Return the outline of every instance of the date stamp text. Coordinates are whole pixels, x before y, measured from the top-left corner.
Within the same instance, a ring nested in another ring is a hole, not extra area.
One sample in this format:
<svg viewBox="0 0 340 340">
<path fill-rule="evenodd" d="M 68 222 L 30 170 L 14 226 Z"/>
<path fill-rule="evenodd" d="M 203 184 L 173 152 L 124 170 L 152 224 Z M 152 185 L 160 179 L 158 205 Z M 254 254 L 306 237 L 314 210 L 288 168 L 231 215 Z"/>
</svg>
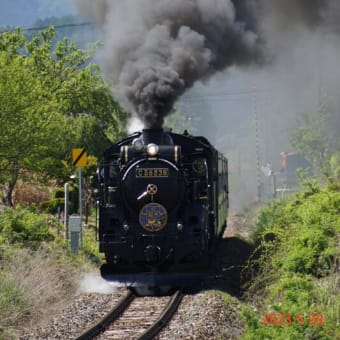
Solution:
<svg viewBox="0 0 340 340">
<path fill-rule="evenodd" d="M 293 324 L 298 325 L 320 326 L 324 324 L 324 319 L 322 313 L 311 313 L 307 315 L 302 313 L 293 314 L 271 313 L 267 313 L 263 315 L 262 324 L 270 326 L 288 326 Z"/>
</svg>

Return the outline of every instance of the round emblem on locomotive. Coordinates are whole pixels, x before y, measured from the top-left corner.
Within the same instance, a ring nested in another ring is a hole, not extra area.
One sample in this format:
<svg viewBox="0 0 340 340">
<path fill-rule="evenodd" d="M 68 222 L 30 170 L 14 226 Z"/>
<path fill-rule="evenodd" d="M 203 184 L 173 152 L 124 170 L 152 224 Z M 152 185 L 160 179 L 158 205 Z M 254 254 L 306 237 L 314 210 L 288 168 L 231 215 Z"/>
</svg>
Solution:
<svg viewBox="0 0 340 340">
<path fill-rule="evenodd" d="M 152 232 L 154 232 L 162 230 L 165 226 L 167 222 L 167 212 L 165 208 L 161 205 L 157 203 L 150 203 L 146 205 L 140 210 L 139 217 L 139 221 L 141 226 L 146 230 Z"/>
</svg>

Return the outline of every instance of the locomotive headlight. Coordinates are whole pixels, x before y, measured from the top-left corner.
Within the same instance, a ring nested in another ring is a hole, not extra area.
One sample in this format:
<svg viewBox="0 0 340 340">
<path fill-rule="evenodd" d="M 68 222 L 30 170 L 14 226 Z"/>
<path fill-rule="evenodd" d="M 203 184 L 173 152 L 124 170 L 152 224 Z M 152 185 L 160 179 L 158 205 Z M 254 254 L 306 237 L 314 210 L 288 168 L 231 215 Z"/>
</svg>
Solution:
<svg viewBox="0 0 340 340">
<path fill-rule="evenodd" d="M 132 145 L 135 150 L 135 151 L 140 152 L 144 149 L 144 144 L 142 140 L 138 138 L 137 138 L 132 141 Z"/>
<path fill-rule="evenodd" d="M 155 143 L 151 143 L 147 145 L 147 152 L 148 156 L 153 157 L 155 157 L 157 154 L 159 150 L 159 149 L 158 145 L 154 144 Z"/>
</svg>

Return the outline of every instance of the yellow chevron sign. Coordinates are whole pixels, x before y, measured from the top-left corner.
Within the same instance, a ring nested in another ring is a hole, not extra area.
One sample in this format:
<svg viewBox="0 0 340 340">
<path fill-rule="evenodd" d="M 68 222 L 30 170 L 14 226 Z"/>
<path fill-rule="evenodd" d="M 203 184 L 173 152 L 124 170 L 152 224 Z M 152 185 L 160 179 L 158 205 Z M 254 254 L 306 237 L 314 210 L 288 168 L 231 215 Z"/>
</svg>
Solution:
<svg viewBox="0 0 340 340">
<path fill-rule="evenodd" d="M 87 163 L 87 157 L 86 150 L 83 148 L 75 148 L 77 149 L 73 149 L 72 152 L 73 166 L 80 167 L 86 167 Z"/>
</svg>

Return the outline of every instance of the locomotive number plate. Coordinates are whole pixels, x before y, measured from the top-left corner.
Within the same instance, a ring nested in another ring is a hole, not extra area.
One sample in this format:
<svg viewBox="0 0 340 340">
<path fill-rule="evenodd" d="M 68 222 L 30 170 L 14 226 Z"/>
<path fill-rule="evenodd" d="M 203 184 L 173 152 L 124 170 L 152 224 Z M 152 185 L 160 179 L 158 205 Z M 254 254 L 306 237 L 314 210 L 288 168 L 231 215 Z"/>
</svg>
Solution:
<svg viewBox="0 0 340 340">
<path fill-rule="evenodd" d="M 169 177 L 169 169 L 167 168 L 136 168 L 136 177 L 139 178 L 153 178 L 157 177 L 164 178 Z"/>
</svg>

